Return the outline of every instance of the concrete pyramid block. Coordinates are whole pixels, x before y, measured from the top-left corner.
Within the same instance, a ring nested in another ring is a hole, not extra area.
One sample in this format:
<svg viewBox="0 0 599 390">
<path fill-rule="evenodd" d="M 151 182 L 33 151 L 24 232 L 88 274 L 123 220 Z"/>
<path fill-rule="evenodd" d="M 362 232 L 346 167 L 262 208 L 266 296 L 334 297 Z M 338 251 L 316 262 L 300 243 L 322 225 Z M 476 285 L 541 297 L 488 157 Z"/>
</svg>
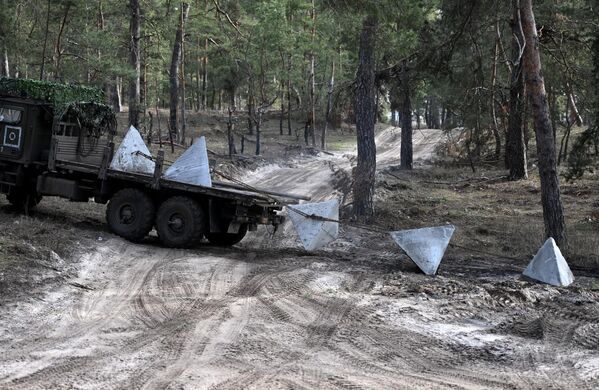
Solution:
<svg viewBox="0 0 599 390">
<path fill-rule="evenodd" d="M 126 172 L 151 174 L 154 172 L 155 164 L 151 159 L 144 156 L 151 156 L 151 153 L 143 140 L 139 132 L 135 127 L 131 126 L 118 149 L 115 152 L 110 167 L 111 169 Z"/>
<path fill-rule="evenodd" d="M 339 203 L 337 199 L 316 203 L 307 203 L 298 205 L 288 206 L 288 214 L 299 237 L 306 251 L 313 251 L 321 248 L 338 238 L 339 228 L 338 222 L 332 222 L 339 220 Z M 318 217 L 324 218 L 326 220 L 319 220 Z M 334 220 L 328 222 L 326 219 Z"/>
<path fill-rule="evenodd" d="M 212 186 L 208 156 L 205 137 L 201 137 L 194 142 L 192 146 L 187 149 L 166 171 L 164 175 L 166 179 L 188 184 L 210 187 Z"/>
<path fill-rule="evenodd" d="M 549 238 L 540 249 L 529 264 L 523 273 L 524 276 L 549 284 L 557 286 L 568 286 L 574 282 L 574 277 L 567 263 L 560 250 L 556 244 L 553 238 Z"/>
<path fill-rule="evenodd" d="M 390 232 L 393 239 L 406 253 L 419 268 L 427 275 L 435 275 L 452 236 L 456 228 L 451 225 L 444 226 Z"/>
</svg>

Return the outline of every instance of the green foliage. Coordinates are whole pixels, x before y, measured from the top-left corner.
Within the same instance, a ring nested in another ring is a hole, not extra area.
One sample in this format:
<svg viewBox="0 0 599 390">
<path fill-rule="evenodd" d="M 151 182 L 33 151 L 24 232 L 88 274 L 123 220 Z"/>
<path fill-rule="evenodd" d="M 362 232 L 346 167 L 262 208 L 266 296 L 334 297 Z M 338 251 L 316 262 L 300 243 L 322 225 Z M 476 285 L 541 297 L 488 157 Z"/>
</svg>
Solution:
<svg viewBox="0 0 599 390">
<path fill-rule="evenodd" d="M 86 102 L 101 103 L 105 100 L 103 91 L 96 88 L 34 80 L 24 79 L 13 79 L 4 77 L 0 79 L 0 94 L 4 96 L 11 96 L 44 101 L 50 104 L 59 112 L 64 111 L 70 103 L 79 102 Z"/>
</svg>

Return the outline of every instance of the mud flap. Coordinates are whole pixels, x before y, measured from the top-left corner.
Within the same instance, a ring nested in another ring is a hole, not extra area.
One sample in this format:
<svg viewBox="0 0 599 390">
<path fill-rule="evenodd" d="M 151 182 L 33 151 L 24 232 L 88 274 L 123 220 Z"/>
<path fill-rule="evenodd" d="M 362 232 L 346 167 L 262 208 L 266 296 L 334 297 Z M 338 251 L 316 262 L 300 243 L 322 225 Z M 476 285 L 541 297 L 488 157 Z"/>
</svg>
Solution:
<svg viewBox="0 0 599 390">
<path fill-rule="evenodd" d="M 527 267 L 523 273 L 523 275 L 532 279 L 556 286 L 568 286 L 574 282 L 574 277 L 567 262 L 563 256 L 559 248 L 556 244 L 553 238 L 549 238 L 539 250 Z"/>
<path fill-rule="evenodd" d="M 397 231 L 390 233 L 393 239 L 406 253 L 415 264 L 427 275 L 435 275 L 440 264 L 446 249 L 455 230 L 455 227 L 451 225 L 446 226 Z"/>
<path fill-rule="evenodd" d="M 338 222 L 339 216 L 339 203 L 337 199 L 318 203 L 307 203 L 299 205 L 287 206 L 289 217 L 304 247 L 308 251 L 313 251 L 321 248 L 338 238 L 339 226 Z"/>
</svg>

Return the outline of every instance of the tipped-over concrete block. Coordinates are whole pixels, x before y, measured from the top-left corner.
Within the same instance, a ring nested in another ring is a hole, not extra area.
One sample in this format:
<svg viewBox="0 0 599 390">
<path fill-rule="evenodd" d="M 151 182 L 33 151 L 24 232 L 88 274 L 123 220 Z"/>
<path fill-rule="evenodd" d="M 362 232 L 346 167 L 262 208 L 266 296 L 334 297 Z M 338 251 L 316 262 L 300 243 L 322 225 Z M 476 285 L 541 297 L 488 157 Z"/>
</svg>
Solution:
<svg viewBox="0 0 599 390">
<path fill-rule="evenodd" d="M 151 153 L 143 140 L 139 132 L 135 127 L 131 126 L 124 138 L 121 144 L 114 154 L 110 167 L 112 169 L 126 172 L 151 174 L 154 172 L 155 164 L 151 159 Z"/>
<path fill-rule="evenodd" d="M 307 203 L 298 205 L 288 206 L 288 214 L 299 237 L 306 251 L 313 251 L 321 248 L 338 238 L 339 226 L 338 228 L 339 210 L 339 203 L 337 199 L 318 203 Z"/>
<path fill-rule="evenodd" d="M 194 142 L 192 146 L 187 149 L 166 171 L 164 175 L 166 179 L 188 184 L 211 187 L 212 185 L 205 137 L 201 137 Z"/>
<path fill-rule="evenodd" d="M 524 276 L 549 284 L 556 286 L 568 286 L 574 282 L 574 277 L 568 265 L 559 248 L 556 244 L 553 238 L 549 238 L 540 249 L 529 264 L 523 273 Z"/>
<path fill-rule="evenodd" d="M 419 268 L 427 275 L 435 275 L 451 238 L 456 228 L 450 224 L 446 226 L 426 228 L 398 231 L 390 233 L 393 239 L 406 253 Z"/>
</svg>

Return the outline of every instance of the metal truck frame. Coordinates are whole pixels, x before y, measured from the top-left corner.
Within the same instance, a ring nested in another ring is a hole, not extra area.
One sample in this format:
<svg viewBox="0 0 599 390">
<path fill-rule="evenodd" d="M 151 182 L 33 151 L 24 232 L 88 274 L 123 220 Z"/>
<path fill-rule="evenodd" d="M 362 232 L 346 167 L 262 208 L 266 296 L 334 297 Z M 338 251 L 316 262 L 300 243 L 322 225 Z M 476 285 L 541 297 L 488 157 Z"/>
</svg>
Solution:
<svg viewBox="0 0 599 390">
<path fill-rule="evenodd" d="M 132 241 L 142 241 L 155 227 L 162 244 L 169 247 L 189 247 L 195 245 L 204 237 L 213 245 L 228 246 L 236 244 L 250 231 L 255 230 L 259 224 L 277 226 L 283 222 L 283 216 L 279 215 L 284 205 L 308 198 L 265 191 L 255 191 L 232 183 L 214 182 L 212 187 L 204 187 L 167 180 L 162 177 L 164 154 L 161 150 L 155 160 L 155 170 L 153 175 L 123 172 L 110 169 L 114 148 L 112 133 L 101 136 L 87 134 L 81 129 L 81 124 L 56 115 L 48 102 L 28 98 L 0 96 L 0 192 L 6 194 L 8 201 L 16 207 L 27 209 L 34 207 L 45 196 L 56 196 L 78 202 L 87 202 L 91 199 L 98 203 L 107 204 L 106 219 L 111 230 L 118 235 Z"/>
</svg>

